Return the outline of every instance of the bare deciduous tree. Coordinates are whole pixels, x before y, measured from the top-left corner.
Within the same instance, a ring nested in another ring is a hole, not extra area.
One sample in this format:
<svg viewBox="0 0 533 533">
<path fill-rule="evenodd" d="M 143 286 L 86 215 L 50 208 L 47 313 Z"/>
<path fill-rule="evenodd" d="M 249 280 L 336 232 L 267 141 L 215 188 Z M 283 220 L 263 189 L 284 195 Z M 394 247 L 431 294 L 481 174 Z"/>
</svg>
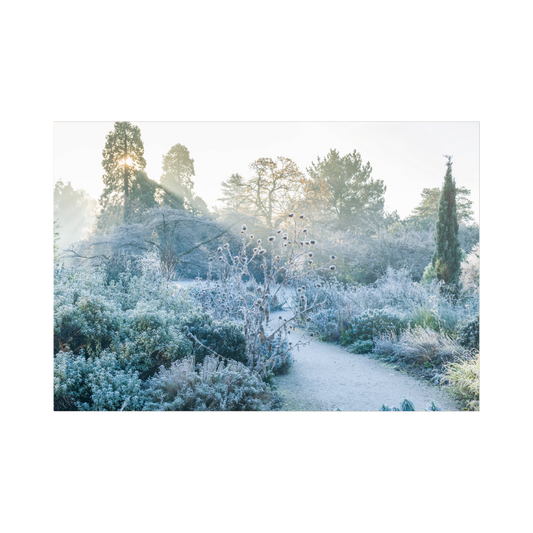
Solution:
<svg viewBox="0 0 533 533">
<path fill-rule="evenodd" d="M 185 262 L 185 257 L 190 256 L 225 235 L 236 222 L 228 226 L 224 227 L 214 221 L 201 217 L 196 217 L 182 210 L 167 208 L 155 208 L 148 212 L 143 223 L 131 224 L 125 224 L 117 227 L 107 235 L 80 242 L 66 251 L 69 257 L 88 260 L 106 259 L 110 254 L 122 251 L 134 253 L 140 253 L 156 249 L 160 259 L 162 275 L 169 280 L 173 279 L 179 265 Z"/>
</svg>

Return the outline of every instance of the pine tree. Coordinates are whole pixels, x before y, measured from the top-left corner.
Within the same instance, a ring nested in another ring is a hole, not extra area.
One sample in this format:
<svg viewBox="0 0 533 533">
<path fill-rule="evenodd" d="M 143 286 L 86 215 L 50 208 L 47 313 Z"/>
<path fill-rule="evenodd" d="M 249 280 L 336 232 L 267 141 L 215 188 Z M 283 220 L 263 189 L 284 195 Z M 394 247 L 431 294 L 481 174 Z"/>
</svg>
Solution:
<svg viewBox="0 0 533 533">
<path fill-rule="evenodd" d="M 106 143 L 104 148 L 102 165 L 105 171 L 103 178 L 105 188 L 100 198 L 100 203 L 102 207 L 102 212 L 99 224 L 107 225 L 114 223 L 128 222 L 130 218 L 131 207 L 130 194 L 134 186 L 134 181 L 138 175 L 136 171 L 143 170 L 147 166 L 144 157 L 144 147 L 140 133 L 140 129 L 129 122 L 115 122 L 113 130 L 106 137 Z"/>
<path fill-rule="evenodd" d="M 457 191 L 454 179 L 452 175 L 452 156 L 445 156 L 447 159 L 447 169 L 441 194 L 439 203 L 438 218 L 436 225 L 435 246 L 435 251 L 432 260 L 432 265 L 436 273 L 437 279 L 443 280 L 451 291 L 455 292 L 459 281 L 461 257 L 461 250 L 458 235 L 458 228 L 456 198 Z"/>
<path fill-rule="evenodd" d="M 363 164 L 362 157 L 356 150 L 341 157 L 337 150 L 332 149 L 324 159 L 317 157 L 317 163 L 313 162 L 307 171 L 315 185 L 321 185 L 324 191 L 321 198 L 321 209 L 323 218 L 334 220 L 339 229 L 364 229 L 370 227 L 383 218 L 385 186 L 382 180 L 374 180 L 371 175 L 372 168 L 369 162 Z"/>
</svg>

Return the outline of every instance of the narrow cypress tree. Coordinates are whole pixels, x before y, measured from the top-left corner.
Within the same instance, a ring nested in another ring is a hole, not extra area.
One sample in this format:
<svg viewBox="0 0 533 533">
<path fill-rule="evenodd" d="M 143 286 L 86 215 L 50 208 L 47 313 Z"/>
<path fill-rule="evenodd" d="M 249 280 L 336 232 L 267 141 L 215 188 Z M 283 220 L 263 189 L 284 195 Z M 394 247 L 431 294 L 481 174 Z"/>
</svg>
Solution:
<svg viewBox="0 0 533 533">
<path fill-rule="evenodd" d="M 439 202 L 438 219 L 436 224 L 435 247 L 435 251 L 432 258 L 432 264 L 439 280 L 444 280 L 447 286 L 452 293 L 456 291 L 459 281 L 461 257 L 461 250 L 458 235 L 458 226 L 456 206 L 456 195 L 457 191 L 454 179 L 452 175 L 452 156 L 445 156 L 448 160 L 446 164 L 447 169 Z"/>
</svg>

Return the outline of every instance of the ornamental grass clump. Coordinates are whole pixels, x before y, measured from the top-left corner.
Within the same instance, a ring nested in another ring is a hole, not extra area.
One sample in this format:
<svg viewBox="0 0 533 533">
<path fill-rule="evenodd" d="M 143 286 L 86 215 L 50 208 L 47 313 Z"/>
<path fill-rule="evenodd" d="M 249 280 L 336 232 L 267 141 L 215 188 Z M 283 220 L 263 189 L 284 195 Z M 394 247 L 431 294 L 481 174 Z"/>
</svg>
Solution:
<svg viewBox="0 0 533 533">
<path fill-rule="evenodd" d="M 480 371 L 479 352 L 474 352 L 469 356 L 465 356 L 456 361 L 448 363 L 445 368 L 444 382 L 448 383 L 451 391 L 458 399 L 462 404 L 464 410 L 474 411 L 478 411 L 480 406 Z"/>
<path fill-rule="evenodd" d="M 395 353 L 399 358 L 411 363 L 423 363 L 440 364 L 462 356 L 466 353 L 465 349 L 453 339 L 446 335 L 441 334 L 431 329 L 417 326 L 413 329 L 408 329 L 401 334 L 394 350 Z"/>
<path fill-rule="evenodd" d="M 332 260 L 323 266 L 317 266 L 312 259 L 313 240 L 308 240 L 308 230 L 303 225 L 304 215 L 296 216 L 292 212 L 288 217 L 290 230 L 285 232 L 281 230 L 263 240 L 248 236 L 246 226 L 242 228 L 243 239 L 241 249 L 234 252 L 229 245 L 220 247 L 216 252 L 217 261 L 210 261 L 208 279 L 201 283 L 196 293 L 204 311 L 215 316 L 229 316 L 242 322 L 246 343 L 247 366 L 264 376 L 275 367 L 285 365 L 290 350 L 308 343 L 302 339 L 304 334 L 295 335 L 294 324 L 302 325 L 303 333 L 308 331 L 310 323 L 306 320 L 309 313 L 322 306 L 323 300 L 318 294 L 308 295 L 303 281 L 318 277 L 318 273 L 329 271 L 333 265 Z M 271 317 L 272 309 L 279 308 L 281 300 L 295 313 L 289 319 Z M 262 281 L 258 282 L 252 272 L 259 269 Z M 218 281 L 212 278 L 218 274 Z"/>
</svg>

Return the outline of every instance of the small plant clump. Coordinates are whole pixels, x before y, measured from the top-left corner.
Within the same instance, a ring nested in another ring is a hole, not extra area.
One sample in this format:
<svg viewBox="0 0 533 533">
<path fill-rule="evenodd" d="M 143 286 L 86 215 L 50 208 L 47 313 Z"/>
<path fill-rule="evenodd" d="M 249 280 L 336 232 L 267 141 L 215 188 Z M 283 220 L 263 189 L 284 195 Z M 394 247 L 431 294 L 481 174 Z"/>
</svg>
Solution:
<svg viewBox="0 0 533 533">
<path fill-rule="evenodd" d="M 350 327 L 345 336 L 345 342 L 356 341 L 367 341 L 371 342 L 373 347 L 374 338 L 381 335 L 392 332 L 398 334 L 407 327 L 407 322 L 401 318 L 389 312 L 381 310 L 369 310 L 353 318 L 350 322 Z"/>
<path fill-rule="evenodd" d="M 382 411 L 415 411 L 414 404 L 410 401 L 405 398 L 399 408 L 395 407 L 390 407 L 383 404 L 379 410 Z M 430 404 L 424 411 L 442 411 L 432 400 Z"/>
<path fill-rule="evenodd" d="M 475 411 L 479 411 L 480 401 L 480 371 L 479 352 L 475 352 L 469 356 L 466 356 L 456 361 L 446 364 L 446 372 L 443 380 L 449 384 L 452 392 L 459 400 L 462 403 L 464 410 Z"/>
<path fill-rule="evenodd" d="M 259 411 L 270 410 L 274 400 L 274 396 L 268 385 L 262 381 L 260 377 L 238 361 L 224 361 L 208 354 L 200 365 L 196 365 L 194 356 L 173 363 L 169 369 L 161 368 L 160 372 L 150 379 L 147 385 L 147 399 L 145 410 L 174 411 Z"/>
<path fill-rule="evenodd" d="M 460 344 L 464 347 L 470 349 L 479 351 L 479 314 L 464 323 L 458 328 L 458 332 L 457 339 Z"/>
</svg>

